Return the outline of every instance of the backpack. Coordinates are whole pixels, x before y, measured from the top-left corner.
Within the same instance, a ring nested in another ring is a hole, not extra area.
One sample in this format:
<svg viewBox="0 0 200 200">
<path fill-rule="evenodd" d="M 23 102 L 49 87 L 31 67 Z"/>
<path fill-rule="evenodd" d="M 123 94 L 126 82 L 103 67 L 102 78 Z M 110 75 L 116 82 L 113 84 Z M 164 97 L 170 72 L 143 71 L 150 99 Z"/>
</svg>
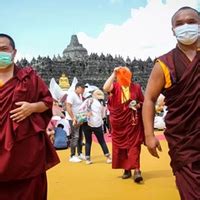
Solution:
<svg viewBox="0 0 200 200">
<path fill-rule="evenodd" d="M 56 127 L 55 130 L 54 143 L 54 147 L 57 149 L 66 149 L 68 146 L 68 139 L 67 134 L 65 130 L 62 130 L 64 129 L 60 127 Z"/>
</svg>

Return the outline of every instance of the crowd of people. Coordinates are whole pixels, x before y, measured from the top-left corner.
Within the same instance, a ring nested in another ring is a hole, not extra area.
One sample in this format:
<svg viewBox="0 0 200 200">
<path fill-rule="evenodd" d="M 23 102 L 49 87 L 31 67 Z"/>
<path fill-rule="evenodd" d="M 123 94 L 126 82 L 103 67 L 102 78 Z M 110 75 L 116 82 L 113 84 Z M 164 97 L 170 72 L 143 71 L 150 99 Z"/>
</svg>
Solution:
<svg viewBox="0 0 200 200">
<path fill-rule="evenodd" d="M 134 75 L 127 66 L 116 66 L 100 90 L 96 88 L 87 99 L 83 97 L 86 84 L 79 81 L 75 86 L 74 91 L 70 92 L 64 102 L 53 99 L 47 86 L 31 67 L 20 68 L 13 62 L 17 51 L 14 40 L 7 34 L 0 34 L 0 105 L 1 109 L 0 122 L 0 199 L 16 200 L 15 199 L 43 200 L 47 199 L 47 185 L 46 170 L 60 162 L 55 149 L 70 149 L 70 154 L 69 162 L 79 163 L 84 160 L 88 164 L 92 164 L 92 136 L 95 135 L 105 157 L 105 163 L 112 164 L 112 169 L 123 169 L 122 179 L 127 179 L 133 177 L 134 182 L 139 183 L 143 181 L 140 163 L 141 145 L 145 145 L 152 156 L 159 158 L 158 150 L 162 151 L 160 143 L 154 132 L 155 128 L 163 130 L 168 143 L 172 169 L 176 180 L 176 184 L 182 200 L 196 200 L 200 199 L 200 96 L 200 78 L 199 74 L 200 60 L 200 16 L 198 11 L 190 7 L 181 7 L 172 17 L 172 31 L 177 40 L 177 44 L 174 49 L 156 59 L 144 95 L 139 84 L 132 81 Z M 112 152 L 111 154 L 104 138 L 107 131 L 112 136 Z M 85 144 L 85 151 L 82 150 Z"/>
</svg>

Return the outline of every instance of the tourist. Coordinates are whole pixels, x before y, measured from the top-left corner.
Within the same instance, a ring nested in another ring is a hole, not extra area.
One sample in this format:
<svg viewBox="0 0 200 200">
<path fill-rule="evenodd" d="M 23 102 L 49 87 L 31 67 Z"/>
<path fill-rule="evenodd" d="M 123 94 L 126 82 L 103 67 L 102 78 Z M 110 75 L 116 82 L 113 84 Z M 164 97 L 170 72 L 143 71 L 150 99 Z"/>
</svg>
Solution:
<svg viewBox="0 0 200 200">
<path fill-rule="evenodd" d="M 166 128 L 165 123 L 165 117 L 167 112 L 167 108 L 164 101 L 164 95 L 160 94 L 158 98 L 155 106 L 155 110 L 154 125 L 154 129 L 163 130 Z"/>
<path fill-rule="evenodd" d="M 108 78 L 103 87 L 105 92 L 109 92 L 108 104 L 108 108 L 110 112 L 110 118 L 112 141 L 112 168 L 116 169 L 120 168 L 124 169 L 122 178 L 125 179 L 130 178 L 132 175 L 131 170 L 134 169 L 134 181 L 139 182 L 143 180 L 140 169 L 140 157 L 141 145 L 144 140 L 144 136 L 142 120 L 141 113 L 141 109 L 143 101 L 143 96 L 142 91 L 140 85 L 132 82 L 132 74 L 130 70 L 126 67 L 116 67 L 110 77 Z"/>
<path fill-rule="evenodd" d="M 76 162 L 74 163 L 80 162 L 85 159 L 82 153 L 82 141 L 83 137 L 82 130 L 82 126 L 77 121 L 76 116 L 83 101 L 83 94 L 85 89 L 85 85 L 83 83 L 79 82 L 78 82 L 75 87 L 75 90 L 69 93 L 68 97 L 67 95 L 66 105 L 66 109 L 71 119 L 69 121 L 71 130 L 71 134 L 70 147 L 71 153 L 69 161 L 72 162 Z M 78 156 L 76 156 L 76 147 L 77 149 Z"/>
<path fill-rule="evenodd" d="M 0 93 L 0 106 L 1 110 L 0 119 L 0 134 L 1 132 L 0 142 L 0 199 L 5 200 L 14 200 L 18 199 L 23 200 L 47 200 L 47 185 L 46 170 L 57 164 L 59 160 L 54 148 L 49 139 L 46 133 L 46 128 L 52 116 L 52 106 L 53 100 L 47 86 L 31 67 L 20 68 L 14 64 L 14 60 L 17 50 L 16 51 L 14 40 L 9 36 L 5 34 L 0 34 L 0 78 L 1 82 Z"/>
<path fill-rule="evenodd" d="M 69 140 L 69 136 L 67 136 L 67 132 L 64 129 L 64 124 L 60 123 L 58 123 L 58 124 L 54 130 L 55 131 L 54 136 L 54 143 L 53 143 L 55 148 L 59 150 L 60 149 L 64 149 L 68 148 Z"/>
<path fill-rule="evenodd" d="M 198 11 L 190 7 L 182 7 L 172 16 L 172 31 L 177 40 L 177 44 L 174 49 L 156 59 L 155 64 L 150 76 L 145 93 L 145 99 L 143 107 L 143 116 L 145 128 L 145 137 L 147 148 L 152 155 L 159 158 L 158 152 L 157 150 L 161 151 L 160 143 L 154 134 L 153 122 L 154 116 L 156 99 L 161 92 L 165 95 L 165 103 L 168 110 L 165 118 L 166 128 L 164 133 L 169 147 L 169 153 L 171 160 L 171 166 L 176 179 L 176 184 L 182 200 L 195 200 L 200 199 L 200 117 L 200 75 L 199 71 L 200 67 L 200 53 L 197 45 L 199 36 L 200 16 Z"/>
<path fill-rule="evenodd" d="M 107 133 L 110 134 L 110 129 L 109 114 L 110 114 L 107 106 L 107 102 L 105 102 L 103 106 L 104 107 L 103 114 L 103 129 L 105 135 Z"/>
<path fill-rule="evenodd" d="M 86 164 L 92 164 L 91 155 L 92 135 L 94 133 L 99 143 L 106 158 L 106 163 L 108 163 L 108 164 L 112 162 L 108 148 L 104 138 L 103 127 L 103 112 L 104 106 L 103 108 L 104 94 L 102 90 L 96 89 L 92 94 L 92 98 L 87 98 L 83 103 L 80 108 L 80 110 L 87 111 L 88 113 L 87 122 L 83 124 L 82 128 L 85 136 L 86 143 L 85 148 L 85 152 Z"/>
</svg>

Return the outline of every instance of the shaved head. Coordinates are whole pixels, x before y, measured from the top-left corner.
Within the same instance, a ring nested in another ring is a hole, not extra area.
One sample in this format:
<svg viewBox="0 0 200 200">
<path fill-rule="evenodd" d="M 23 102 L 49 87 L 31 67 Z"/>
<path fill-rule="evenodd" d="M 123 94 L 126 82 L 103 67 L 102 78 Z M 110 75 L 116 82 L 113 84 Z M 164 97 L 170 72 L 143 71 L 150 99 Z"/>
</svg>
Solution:
<svg viewBox="0 0 200 200">
<path fill-rule="evenodd" d="M 194 14 L 195 16 L 196 14 L 197 19 L 198 17 L 200 21 L 200 12 L 199 12 L 195 9 L 191 7 L 186 6 L 184 7 L 183 7 L 176 11 L 174 15 L 173 15 L 171 20 L 172 26 L 174 26 L 175 20 L 178 15 L 183 11 L 185 11 L 189 10 L 193 12 Z"/>
</svg>

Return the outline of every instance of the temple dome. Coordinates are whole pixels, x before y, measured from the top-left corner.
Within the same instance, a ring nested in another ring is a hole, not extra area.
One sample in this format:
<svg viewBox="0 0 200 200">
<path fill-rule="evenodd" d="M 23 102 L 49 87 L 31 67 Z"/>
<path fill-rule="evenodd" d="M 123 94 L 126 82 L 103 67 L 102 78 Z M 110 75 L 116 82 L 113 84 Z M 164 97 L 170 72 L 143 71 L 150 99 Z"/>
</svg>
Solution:
<svg viewBox="0 0 200 200">
<path fill-rule="evenodd" d="M 88 53 L 87 51 L 83 46 L 83 45 L 79 43 L 77 36 L 78 35 L 72 35 L 71 38 L 70 44 L 64 49 L 63 54 L 63 58 L 71 58 L 71 60 L 76 60 L 83 59 L 86 55 L 87 57 Z"/>
</svg>

